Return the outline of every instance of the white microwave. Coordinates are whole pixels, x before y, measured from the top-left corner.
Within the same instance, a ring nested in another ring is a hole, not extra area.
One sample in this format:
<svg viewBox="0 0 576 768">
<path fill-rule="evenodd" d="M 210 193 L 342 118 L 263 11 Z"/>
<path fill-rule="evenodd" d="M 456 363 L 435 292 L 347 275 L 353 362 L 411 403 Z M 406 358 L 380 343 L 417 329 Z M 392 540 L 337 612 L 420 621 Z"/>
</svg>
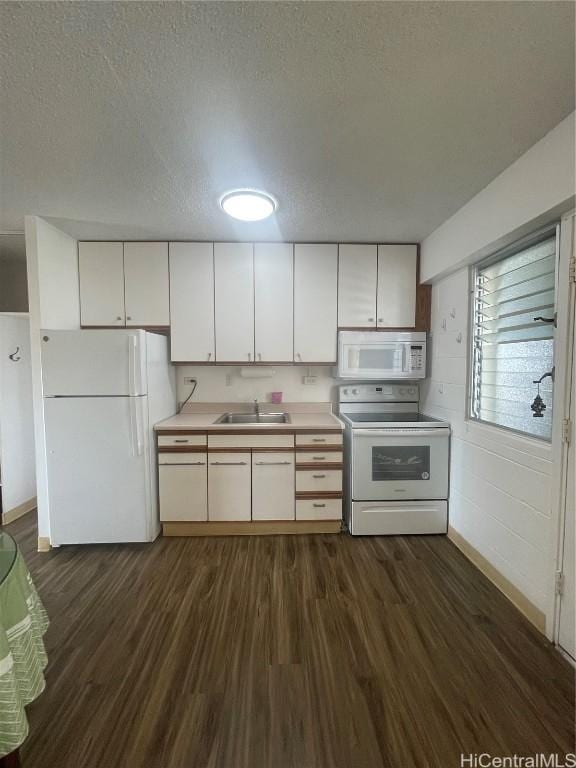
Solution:
<svg viewBox="0 0 576 768">
<path fill-rule="evenodd" d="M 338 337 L 338 359 L 337 374 L 339 378 L 360 380 L 371 379 L 385 380 L 390 379 L 423 379 L 426 374 L 426 332 L 406 332 L 384 331 L 365 332 L 341 331 Z"/>
</svg>

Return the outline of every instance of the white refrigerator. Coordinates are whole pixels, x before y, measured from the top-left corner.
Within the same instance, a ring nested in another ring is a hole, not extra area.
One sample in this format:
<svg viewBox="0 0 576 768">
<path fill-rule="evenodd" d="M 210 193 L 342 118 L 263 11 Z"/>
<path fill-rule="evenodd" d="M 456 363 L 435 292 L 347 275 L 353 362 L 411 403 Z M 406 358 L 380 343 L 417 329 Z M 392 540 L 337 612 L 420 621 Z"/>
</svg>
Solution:
<svg viewBox="0 0 576 768">
<path fill-rule="evenodd" d="M 157 474 L 153 430 L 154 423 L 174 414 L 176 407 L 174 370 L 169 361 L 168 338 L 139 330 L 114 330 L 42 331 L 42 367 L 48 478 L 50 536 L 52 545 L 89 543 L 144 542 L 154 540 L 160 532 L 157 497 Z"/>
</svg>

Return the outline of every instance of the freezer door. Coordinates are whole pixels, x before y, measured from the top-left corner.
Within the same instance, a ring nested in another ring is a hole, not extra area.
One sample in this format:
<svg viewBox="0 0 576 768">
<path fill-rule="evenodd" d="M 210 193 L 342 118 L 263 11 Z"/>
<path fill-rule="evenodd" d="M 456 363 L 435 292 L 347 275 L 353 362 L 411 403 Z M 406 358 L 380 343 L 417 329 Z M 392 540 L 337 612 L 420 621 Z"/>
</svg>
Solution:
<svg viewBox="0 0 576 768">
<path fill-rule="evenodd" d="M 45 410 L 51 539 L 53 544 L 136 542 L 153 540 L 158 533 L 157 506 L 150 493 L 149 456 L 150 444 L 145 430 L 146 397 L 48 398 L 44 400 Z"/>
<path fill-rule="evenodd" d="M 145 332 L 140 330 L 115 330 L 41 331 L 41 339 L 43 391 L 45 397 L 64 396 L 122 396 L 147 394 L 146 375 L 146 355 Z"/>
</svg>

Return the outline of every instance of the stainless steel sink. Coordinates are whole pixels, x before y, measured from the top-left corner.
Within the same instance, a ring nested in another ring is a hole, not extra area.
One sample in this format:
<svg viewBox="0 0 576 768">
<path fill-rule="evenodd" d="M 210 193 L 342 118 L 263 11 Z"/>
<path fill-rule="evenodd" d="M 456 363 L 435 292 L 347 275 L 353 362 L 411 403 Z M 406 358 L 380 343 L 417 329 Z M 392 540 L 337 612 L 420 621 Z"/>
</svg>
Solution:
<svg viewBox="0 0 576 768">
<path fill-rule="evenodd" d="M 290 418 L 288 413 L 264 413 L 260 414 L 252 413 L 241 413 L 227 412 L 220 417 L 213 423 L 234 424 L 283 424 L 290 423 Z"/>
</svg>

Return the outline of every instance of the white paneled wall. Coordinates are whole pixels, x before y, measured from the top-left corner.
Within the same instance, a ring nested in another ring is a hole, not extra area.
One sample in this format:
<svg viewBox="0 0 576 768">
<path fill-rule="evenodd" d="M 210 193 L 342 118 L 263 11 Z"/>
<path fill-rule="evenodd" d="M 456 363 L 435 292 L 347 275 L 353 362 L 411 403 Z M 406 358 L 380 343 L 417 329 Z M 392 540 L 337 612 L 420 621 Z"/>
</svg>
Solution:
<svg viewBox="0 0 576 768">
<path fill-rule="evenodd" d="M 492 427 L 466 420 L 469 300 L 468 271 L 465 267 L 435 284 L 432 293 L 432 328 L 430 350 L 430 377 L 421 387 L 422 408 L 427 413 L 448 419 L 453 427 L 451 467 L 449 525 L 530 600 L 539 610 L 546 611 L 551 528 L 552 453 L 550 445 Z"/>
</svg>

